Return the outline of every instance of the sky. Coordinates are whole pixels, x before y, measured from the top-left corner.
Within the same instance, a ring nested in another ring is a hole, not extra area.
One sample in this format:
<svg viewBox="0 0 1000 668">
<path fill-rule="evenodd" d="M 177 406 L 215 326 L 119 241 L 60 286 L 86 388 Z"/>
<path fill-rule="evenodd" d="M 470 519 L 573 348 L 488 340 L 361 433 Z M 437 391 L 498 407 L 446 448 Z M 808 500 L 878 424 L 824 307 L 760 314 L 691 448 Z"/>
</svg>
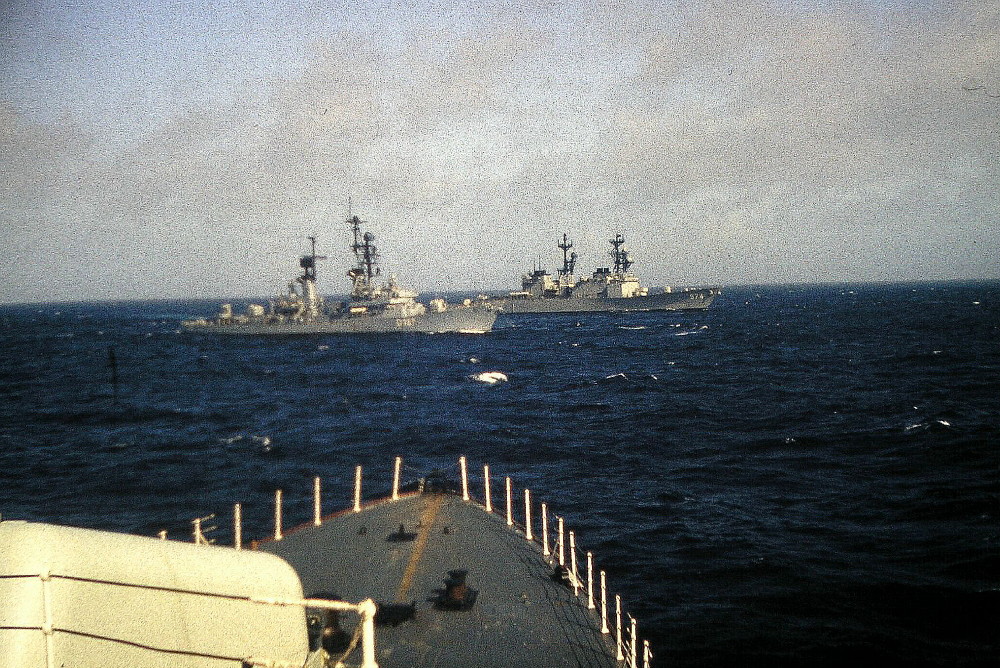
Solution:
<svg viewBox="0 0 1000 668">
<path fill-rule="evenodd" d="M 556 243 L 566 232 L 579 255 L 578 276 L 609 264 L 610 237 L 625 235 L 642 282 L 650 286 L 1000 279 L 1000 4 L 996 0 L 764 1 L 449 2 L 445 0 L 346 2 L 3 1 L 0 8 L 0 302 L 271 296 L 286 286 L 311 235 L 318 236 L 320 292 L 347 293 L 348 213 L 358 214 L 377 238 L 386 271 L 420 292 L 518 289 L 521 274 L 539 265 L 554 271 L 562 259 Z"/>
</svg>

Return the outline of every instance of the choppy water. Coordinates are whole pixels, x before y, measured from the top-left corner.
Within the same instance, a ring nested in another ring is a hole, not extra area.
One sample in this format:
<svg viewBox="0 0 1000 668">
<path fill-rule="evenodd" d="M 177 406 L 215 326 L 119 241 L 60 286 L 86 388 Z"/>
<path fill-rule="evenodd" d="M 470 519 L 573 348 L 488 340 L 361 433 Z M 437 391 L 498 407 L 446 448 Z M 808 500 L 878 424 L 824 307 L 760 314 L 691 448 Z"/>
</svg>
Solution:
<svg viewBox="0 0 1000 668">
<path fill-rule="evenodd" d="M 636 617 L 661 666 L 999 665 L 1000 646 L 1000 283 L 731 288 L 705 313 L 502 317 L 491 335 L 318 336 L 280 339 L 226 338 L 178 333 L 179 319 L 214 312 L 215 304 L 170 302 L 0 306 L 0 511 L 4 516 L 153 535 L 161 529 L 187 535 L 192 517 L 218 512 L 223 543 L 232 503 L 242 501 L 249 534 L 267 534 L 274 488 L 285 489 L 289 524 L 309 518 L 312 475 L 322 475 L 328 509 L 350 504 L 353 466 L 365 465 L 368 489 L 389 486 L 393 456 L 404 456 L 409 477 L 453 465 L 459 454 L 531 488 L 573 527 Z M 468 379 L 474 373 L 493 370 L 506 373 L 510 381 L 490 386 Z M 116 402 L 108 353 L 113 348 L 118 376 Z"/>
</svg>

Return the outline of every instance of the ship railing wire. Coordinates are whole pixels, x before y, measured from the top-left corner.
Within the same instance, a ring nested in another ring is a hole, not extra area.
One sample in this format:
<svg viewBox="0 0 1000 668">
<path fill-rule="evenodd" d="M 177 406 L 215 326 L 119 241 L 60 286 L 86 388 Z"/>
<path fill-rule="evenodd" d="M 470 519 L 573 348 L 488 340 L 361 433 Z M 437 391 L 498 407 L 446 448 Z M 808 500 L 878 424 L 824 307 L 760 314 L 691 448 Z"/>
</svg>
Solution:
<svg viewBox="0 0 1000 668">
<path fill-rule="evenodd" d="M 503 512 L 508 526 L 531 542 L 540 544 L 545 561 L 560 575 L 582 605 L 597 614 L 601 635 L 612 635 L 617 660 L 633 668 L 649 668 L 653 657 L 648 640 L 643 641 L 640 649 L 637 620 L 623 608 L 620 595 L 615 595 L 615 617 L 613 630 L 610 623 L 609 600 L 606 571 L 599 570 L 599 590 L 595 595 L 594 554 L 588 551 L 581 554 L 576 542 L 576 532 L 566 529 L 563 517 L 550 513 L 547 504 L 541 503 L 537 516 L 542 529 L 536 532 L 533 520 L 534 511 L 531 490 L 524 488 L 523 521 L 517 515 L 513 483 L 510 476 L 504 476 L 504 507 L 498 510 L 493 500 L 493 484 L 489 465 L 484 465 L 482 477 L 482 499 L 473 498 L 466 458 L 462 456 L 458 461 L 461 488 L 457 489 L 464 501 L 473 503 L 490 513 Z M 272 537 L 250 543 L 253 550 L 261 542 L 283 539 L 287 534 L 309 526 L 320 526 L 324 521 L 346 512 L 360 512 L 364 506 L 362 493 L 363 469 L 359 464 L 355 469 L 351 509 L 324 515 L 322 507 L 322 485 L 319 475 L 313 478 L 311 521 L 286 530 L 284 526 L 284 501 L 282 489 L 275 490 L 273 532 Z M 430 478 L 441 475 L 440 471 L 420 477 L 405 493 L 402 486 L 402 471 L 423 472 L 408 466 L 404 467 L 402 457 L 395 457 L 391 490 L 386 496 L 375 497 L 378 501 L 395 500 L 423 491 Z M 235 504 L 233 511 L 233 547 L 242 549 L 242 504 Z M 211 542 L 203 535 L 208 531 L 195 524 L 194 542 L 205 544 Z M 586 576 L 581 575 L 581 563 L 586 563 Z M 213 514 L 199 519 L 206 521 L 215 518 Z M 160 531 L 159 537 L 166 540 L 166 531 Z M 628 627 L 622 623 L 627 617 Z M 555 517 L 555 528 L 550 520 Z"/>
</svg>

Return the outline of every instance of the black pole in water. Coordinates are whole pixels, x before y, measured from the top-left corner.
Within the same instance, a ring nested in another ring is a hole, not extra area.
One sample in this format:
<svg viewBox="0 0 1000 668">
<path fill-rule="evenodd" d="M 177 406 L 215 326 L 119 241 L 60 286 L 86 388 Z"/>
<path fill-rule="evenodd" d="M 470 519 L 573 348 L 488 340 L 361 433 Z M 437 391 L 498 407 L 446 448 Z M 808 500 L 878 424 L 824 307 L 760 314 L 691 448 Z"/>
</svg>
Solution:
<svg viewBox="0 0 1000 668">
<path fill-rule="evenodd" d="M 111 379 L 113 387 L 113 400 L 116 404 L 118 401 L 118 370 L 116 356 L 114 346 L 109 347 L 108 360 L 108 366 L 111 370 Z"/>
</svg>

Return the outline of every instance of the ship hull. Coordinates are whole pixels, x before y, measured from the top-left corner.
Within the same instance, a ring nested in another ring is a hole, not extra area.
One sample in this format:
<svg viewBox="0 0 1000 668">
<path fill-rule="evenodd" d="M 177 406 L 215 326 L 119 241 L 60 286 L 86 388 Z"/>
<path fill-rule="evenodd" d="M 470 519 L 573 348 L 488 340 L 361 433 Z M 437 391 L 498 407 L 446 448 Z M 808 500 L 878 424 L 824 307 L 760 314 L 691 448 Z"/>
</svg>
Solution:
<svg viewBox="0 0 1000 668">
<path fill-rule="evenodd" d="M 348 315 L 302 321 L 278 321 L 271 319 L 233 319 L 229 321 L 189 321 L 182 323 L 186 331 L 240 335 L 356 334 L 405 332 L 428 333 L 483 333 L 491 331 L 498 312 L 492 308 L 474 306 L 452 308 L 441 312 L 428 312 L 415 317 L 401 318 L 378 315 Z"/>
<path fill-rule="evenodd" d="M 507 297 L 491 300 L 490 304 L 506 313 L 514 314 L 525 313 L 621 312 L 644 311 L 686 311 L 707 309 L 721 292 L 719 288 L 705 288 L 624 298 L 595 297 L 589 298 L 572 297 L 522 298 Z"/>
</svg>

